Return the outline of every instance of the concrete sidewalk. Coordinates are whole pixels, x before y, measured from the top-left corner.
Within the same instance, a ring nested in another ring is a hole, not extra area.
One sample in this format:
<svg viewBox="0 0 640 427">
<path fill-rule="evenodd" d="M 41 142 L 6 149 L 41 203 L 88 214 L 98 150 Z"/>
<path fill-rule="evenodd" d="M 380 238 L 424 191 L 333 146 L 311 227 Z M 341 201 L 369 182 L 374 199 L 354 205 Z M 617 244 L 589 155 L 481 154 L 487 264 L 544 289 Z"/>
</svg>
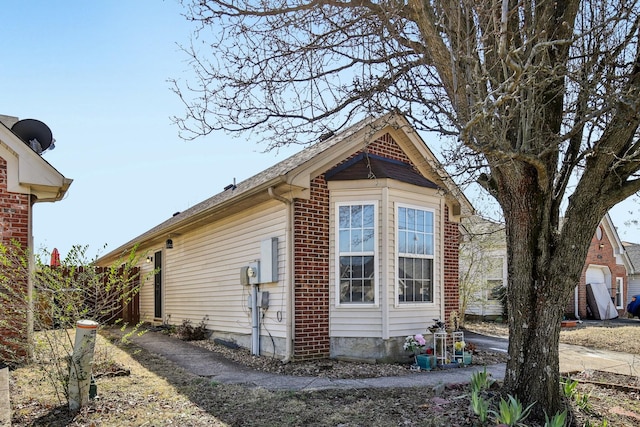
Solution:
<svg viewBox="0 0 640 427">
<path fill-rule="evenodd" d="M 620 374 L 636 376 L 640 377 L 640 356 L 631 354 L 589 348 L 580 346 L 565 344 L 561 343 L 559 347 L 560 363 L 560 369 L 561 373 L 578 372 L 589 370 L 596 370 Z"/>
<path fill-rule="evenodd" d="M 472 373 L 485 368 L 474 364 L 468 367 L 429 371 L 424 371 L 411 375 L 396 377 L 349 379 L 334 379 L 315 377 L 303 377 L 275 374 L 254 370 L 227 360 L 210 351 L 161 333 L 148 332 L 133 339 L 136 344 L 152 352 L 160 355 L 174 362 L 186 370 L 197 375 L 210 378 L 221 383 L 237 384 L 274 390 L 315 390 L 333 388 L 364 388 L 387 387 L 434 386 L 455 383 L 469 383 Z M 560 372 L 565 373 L 588 370 L 598 370 L 629 375 L 640 376 L 640 356 L 601 350 L 596 350 L 578 346 L 560 344 Z M 506 364 L 497 364 L 485 367 L 495 380 L 504 380 Z"/>
<path fill-rule="evenodd" d="M 475 366 L 442 370 L 416 372 L 415 374 L 398 377 L 348 379 L 334 379 L 318 377 L 306 377 L 283 375 L 257 371 L 229 361 L 215 353 L 194 345 L 160 333 L 148 332 L 140 336 L 132 337 L 134 343 L 147 350 L 172 361 L 184 369 L 194 374 L 210 378 L 215 381 L 227 384 L 237 384 L 249 387 L 257 387 L 273 390 L 281 390 L 304 391 L 326 389 L 372 388 L 395 387 L 429 386 L 434 387 L 442 384 L 463 383 L 468 383 L 473 372 L 480 371 L 485 367 Z M 486 367 L 495 380 L 503 380 L 505 368 L 504 363 Z"/>
<path fill-rule="evenodd" d="M 0 371 L 0 427 L 5 427 L 11 425 L 11 412 L 9 394 L 9 368 L 2 368 Z"/>
</svg>

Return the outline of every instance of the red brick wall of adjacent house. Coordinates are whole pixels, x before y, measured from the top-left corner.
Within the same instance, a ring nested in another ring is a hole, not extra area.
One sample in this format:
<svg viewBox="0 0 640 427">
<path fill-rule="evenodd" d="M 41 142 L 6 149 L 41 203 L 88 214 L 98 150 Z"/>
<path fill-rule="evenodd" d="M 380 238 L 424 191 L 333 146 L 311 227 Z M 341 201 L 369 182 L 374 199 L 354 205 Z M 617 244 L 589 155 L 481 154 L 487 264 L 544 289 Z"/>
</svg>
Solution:
<svg viewBox="0 0 640 427">
<path fill-rule="evenodd" d="M 587 318 L 588 314 L 587 309 L 586 278 L 586 274 L 587 270 L 590 265 L 608 267 L 611 273 L 611 283 L 608 283 L 611 296 L 615 296 L 616 286 L 616 277 L 623 277 L 623 295 L 626 295 L 627 283 L 627 273 L 625 267 L 616 263 L 613 246 L 610 241 L 606 233 L 602 231 L 602 239 L 597 239 L 596 235 L 593 236 L 581 275 L 578 287 L 578 310 L 580 318 Z M 575 311 L 575 292 L 565 310 L 568 315 L 573 315 Z M 625 308 L 619 310 L 619 315 L 623 315 Z"/>
<path fill-rule="evenodd" d="M 294 358 L 298 360 L 324 358 L 330 355 L 329 318 L 329 261 L 329 191 L 323 174 L 311 181 L 309 200 L 297 199 L 294 204 L 294 257 L 295 261 L 294 282 L 295 315 L 294 350 Z M 447 257 L 445 264 L 445 311 L 448 315 L 453 310 L 458 310 L 458 225 L 449 222 L 448 210 L 445 220 L 445 253 Z M 369 153 L 410 163 L 409 159 L 395 142 L 390 135 L 386 134 L 365 148 Z"/>
<path fill-rule="evenodd" d="M 13 247 L 13 241 L 17 241 L 22 250 L 27 250 L 29 239 L 29 225 L 31 214 L 31 203 L 28 195 L 9 192 L 7 188 L 7 162 L 0 157 L 0 243 L 9 248 Z M 7 322 L 5 327 L 0 328 L 0 359 L 9 362 L 26 354 L 26 349 L 21 345 L 26 341 L 21 338 L 26 336 L 26 301 L 17 297 L 3 302 L 0 312 L 0 319 Z M 23 280 L 17 279 L 8 280 L 12 284 L 11 294 L 20 295 L 26 295 L 27 277 Z M 8 272 L 3 273 L 4 277 L 8 276 Z M 6 289 L 4 294 L 10 294 Z"/>
</svg>

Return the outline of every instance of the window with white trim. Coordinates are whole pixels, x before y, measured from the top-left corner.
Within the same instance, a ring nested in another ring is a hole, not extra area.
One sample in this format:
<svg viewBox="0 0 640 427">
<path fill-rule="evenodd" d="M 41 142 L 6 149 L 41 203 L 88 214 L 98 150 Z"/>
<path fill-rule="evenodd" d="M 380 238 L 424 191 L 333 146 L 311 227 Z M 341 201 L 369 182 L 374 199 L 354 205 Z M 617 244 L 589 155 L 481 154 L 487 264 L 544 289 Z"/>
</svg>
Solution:
<svg viewBox="0 0 640 427">
<path fill-rule="evenodd" d="M 433 302 L 434 293 L 433 289 L 434 265 L 434 211 L 402 206 L 398 206 L 397 215 L 398 263 L 398 303 L 416 303 Z"/>
<path fill-rule="evenodd" d="M 503 298 L 505 290 L 503 277 L 504 265 L 504 257 L 488 257 L 485 259 L 486 263 L 483 267 L 486 269 L 486 282 L 487 298 L 488 300 L 499 301 Z"/>
<path fill-rule="evenodd" d="M 339 293 L 339 300 L 341 304 L 375 304 L 375 264 L 376 230 L 375 208 L 374 204 L 350 204 L 337 206 L 338 249 Z"/>
<path fill-rule="evenodd" d="M 624 304 L 623 291 L 624 281 L 623 277 L 616 277 L 616 287 L 615 302 L 616 308 L 620 309 L 624 308 Z"/>
</svg>

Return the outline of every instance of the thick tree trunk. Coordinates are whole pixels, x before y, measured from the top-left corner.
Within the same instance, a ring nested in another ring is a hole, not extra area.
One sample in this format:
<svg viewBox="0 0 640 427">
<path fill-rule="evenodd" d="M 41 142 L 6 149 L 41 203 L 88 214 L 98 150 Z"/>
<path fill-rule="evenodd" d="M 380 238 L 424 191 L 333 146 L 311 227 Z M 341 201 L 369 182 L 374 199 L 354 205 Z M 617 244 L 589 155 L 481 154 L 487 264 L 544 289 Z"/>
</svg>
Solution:
<svg viewBox="0 0 640 427">
<path fill-rule="evenodd" d="M 505 215 L 508 259 L 508 291 L 507 296 L 509 315 L 509 356 L 505 379 L 505 389 L 527 405 L 534 403 L 534 416 L 544 420 L 544 413 L 553 414 L 562 410 L 559 382 L 559 342 L 560 324 L 568 301 L 579 280 L 591 237 L 599 220 L 589 220 L 575 226 L 566 224 L 561 234 L 559 228 L 558 212 L 553 212 L 554 208 L 551 195 L 539 186 L 535 169 L 525 164 L 499 169 L 498 186 L 507 187 L 507 191 L 501 191 L 500 201 Z M 566 256 L 570 250 L 575 257 Z M 593 219 L 600 213 L 594 212 Z"/>
</svg>

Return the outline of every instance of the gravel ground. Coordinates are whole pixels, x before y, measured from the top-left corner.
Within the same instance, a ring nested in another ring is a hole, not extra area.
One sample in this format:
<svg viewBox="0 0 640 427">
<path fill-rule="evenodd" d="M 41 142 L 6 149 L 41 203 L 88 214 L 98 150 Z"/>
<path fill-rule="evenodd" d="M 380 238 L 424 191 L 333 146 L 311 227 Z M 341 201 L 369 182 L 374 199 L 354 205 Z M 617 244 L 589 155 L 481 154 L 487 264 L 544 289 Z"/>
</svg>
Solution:
<svg viewBox="0 0 640 427">
<path fill-rule="evenodd" d="M 278 359 L 263 356 L 257 357 L 252 355 L 250 351 L 242 348 L 232 349 L 211 340 L 198 340 L 191 343 L 219 354 L 228 359 L 260 371 L 298 376 L 315 376 L 331 378 L 365 378 L 395 376 L 400 376 L 410 374 L 411 358 L 408 357 L 407 364 L 369 363 L 361 363 L 329 359 L 312 361 L 292 362 L 284 364 Z M 473 350 L 473 365 L 488 365 L 506 362 L 506 354 L 479 350 Z"/>
</svg>

